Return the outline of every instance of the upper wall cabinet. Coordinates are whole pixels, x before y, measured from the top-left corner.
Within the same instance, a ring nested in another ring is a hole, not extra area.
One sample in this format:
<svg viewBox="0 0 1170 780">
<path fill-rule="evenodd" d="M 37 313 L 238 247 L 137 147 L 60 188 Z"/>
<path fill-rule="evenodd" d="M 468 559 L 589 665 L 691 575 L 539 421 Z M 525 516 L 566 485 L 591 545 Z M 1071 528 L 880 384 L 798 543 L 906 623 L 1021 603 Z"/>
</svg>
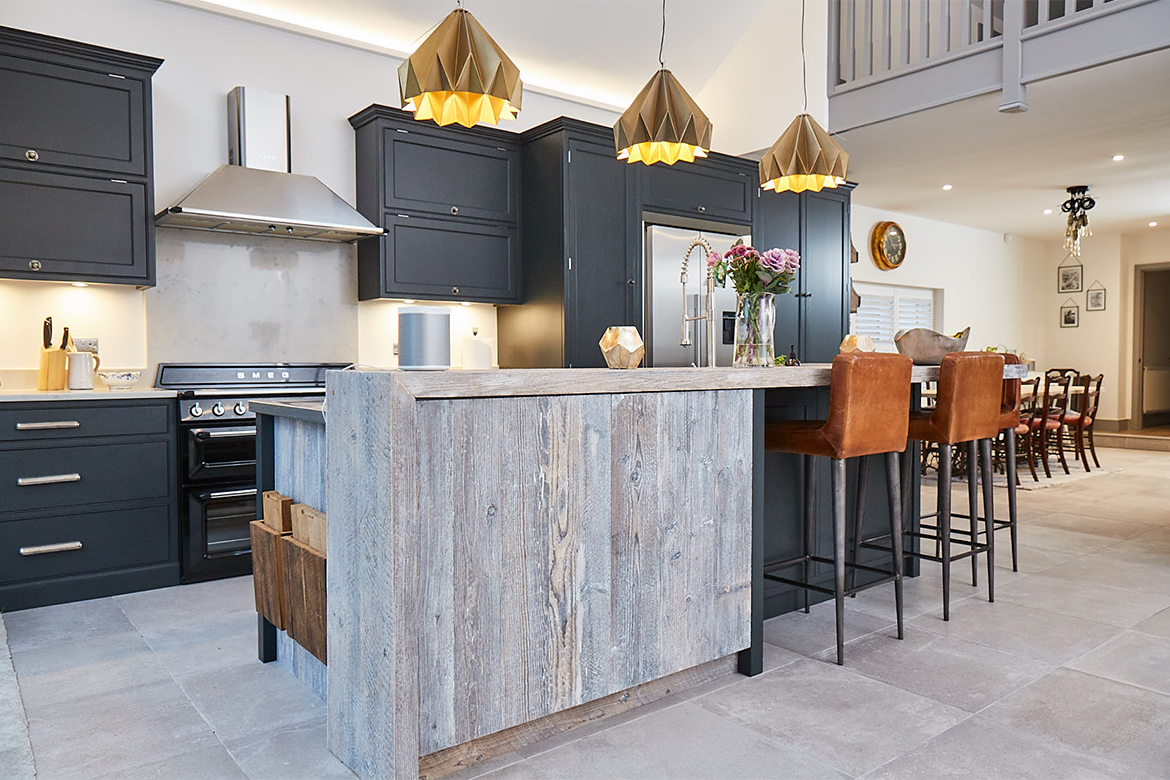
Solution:
<svg viewBox="0 0 1170 780">
<path fill-rule="evenodd" d="M 644 210 L 701 219 L 725 221 L 741 225 L 751 225 L 753 221 L 753 205 L 757 199 L 756 186 L 756 165 L 750 161 L 712 153 L 710 157 L 687 164 L 640 166 L 642 201 Z"/>
<path fill-rule="evenodd" d="M 384 237 L 359 242 L 359 299 L 392 298 L 474 301 L 492 303 L 519 303 L 521 250 L 519 237 L 520 151 L 515 134 L 488 128 L 444 128 L 414 120 L 410 113 L 375 104 L 349 119 L 356 133 L 357 209 L 370 221 L 388 230 Z"/>
<path fill-rule="evenodd" d="M 0 228 L 7 239 L 0 251 L 0 277 L 55 281 L 84 281 L 148 286 L 155 284 L 150 80 L 162 60 L 0 27 L 0 190 Z"/>
</svg>

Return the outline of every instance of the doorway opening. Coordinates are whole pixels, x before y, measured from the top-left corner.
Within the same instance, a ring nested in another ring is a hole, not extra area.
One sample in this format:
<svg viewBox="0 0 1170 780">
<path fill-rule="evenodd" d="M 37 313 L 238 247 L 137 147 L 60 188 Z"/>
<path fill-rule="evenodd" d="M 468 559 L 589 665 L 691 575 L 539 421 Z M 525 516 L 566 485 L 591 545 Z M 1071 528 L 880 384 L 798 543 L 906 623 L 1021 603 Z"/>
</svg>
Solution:
<svg viewBox="0 0 1170 780">
<path fill-rule="evenodd" d="M 1170 436 L 1170 304 L 1170 263 L 1151 266 L 1139 266 L 1135 269 L 1134 394 L 1134 406 L 1131 425 L 1146 434 L 1162 434 Z"/>
</svg>

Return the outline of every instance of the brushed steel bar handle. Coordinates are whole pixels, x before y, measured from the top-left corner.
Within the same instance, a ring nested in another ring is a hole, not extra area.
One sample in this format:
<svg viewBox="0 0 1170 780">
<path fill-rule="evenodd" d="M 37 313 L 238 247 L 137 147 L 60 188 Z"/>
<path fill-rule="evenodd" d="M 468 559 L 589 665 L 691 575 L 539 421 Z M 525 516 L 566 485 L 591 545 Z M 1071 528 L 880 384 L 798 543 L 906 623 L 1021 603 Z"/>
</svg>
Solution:
<svg viewBox="0 0 1170 780">
<path fill-rule="evenodd" d="M 258 491 L 254 488 L 237 490 L 212 492 L 205 494 L 206 498 L 214 500 L 228 498 L 233 498 L 249 496 L 255 496 Z"/>
<path fill-rule="evenodd" d="M 32 486 L 54 484 L 77 482 L 81 480 L 81 475 L 78 473 L 54 475 L 36 477 L 21 477 L 17 479 L 17 486 Z"/>
<path fill-rule="evenodd" d="M 16 430 L 21 431 L 54 430 L 80 428 L 80 422 L 73 420 L 65 420 L 61 421 L 31 422 L 20 422 L 16 423 Z"/>
<path fill-rule="evenodd" d="M 19 554 L 24 557 L 78 550 L 82 549 L 83 545 L 80 541 L 65 542 L 33 546 L 19 548 Z"/>
</svg>

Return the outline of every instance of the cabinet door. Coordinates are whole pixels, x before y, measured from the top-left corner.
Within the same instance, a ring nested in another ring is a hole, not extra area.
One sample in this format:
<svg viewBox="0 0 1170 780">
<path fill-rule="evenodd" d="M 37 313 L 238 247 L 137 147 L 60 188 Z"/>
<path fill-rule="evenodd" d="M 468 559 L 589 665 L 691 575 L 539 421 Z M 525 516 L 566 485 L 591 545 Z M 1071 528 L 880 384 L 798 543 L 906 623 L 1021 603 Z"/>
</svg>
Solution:
<svg viewBox="0 0 1170 780">
<path fill-rule="evenodd" d="M 677 163 L 672 166 L 657 164 L 650 166 L 636 165 L 643 175 L 641 187 L 644 208 L 653 211 L 657 210 L 700 218 L 727 220 L 739 224 L 751 224 L 753 204 L 756 199 L 754 177 L 746 170 L 738 171 L 709 160 L 698 160 L 693 164 Z"/>
<path fill-rule="evenodd" d="M 89 178 L 0 167 L 0 275 L 10 278 L 136 283 L 151 284 L 149 254 L 153 224 L 148 218 L 146 185 L 141 183 Z"/>
<path fill-rule="evenodd" d="M 443 136 L 388 126 L 383 132 L 384 154 L 384 197 L 386 210 L 416 211 L 440 215 L 491 220 L 515 224 L 518 210 L 519 176 L 519 151 L 517 147 L 500 146 L 485 140 L 465 141 L 452 137 L 452 131 L 443 131 Z"/>
<path fill-rule="evenodd" d="M 762 251 L 774 248 L 795 249 L 800 252 L 800 196 L 790 192 L 777 193 L 761 192 L 757 200 L 755 224 L 752 239 L 753 245 Z M 801 287 L 801 277 L 817 271 L 806 264 L 800 271 L 790 294 L 775 297 L 776 315 L 775 337 L 777 353 L 788 354 L 791 346 L 795 345 L 800 356 L 804 353 L 801 341 L 799 309 L 800 300 L 797 296 Z"/>
<path fill-rule="evenodd" d="M 804 352 L 800 356 L 804 362 L 824 363 L 832 361 L 848 328 L 848 269 L 850 257 L 849 230 L 849 191 L 828 190 L 816 193 L 808 192 L 802 194 L 804 237 L 802 251 L 801 302 L 801 326 Z"/>
<path fill-rule="evenodd" d="M 0 158 L 39 165 L 143 177 L 147 175 L 144 109 L 144 82 L 136 79 L 0 54 L 0 139 Z"/>
<path fill-rule="evenodd" d="M 568 279 L 566 315 L 566 364 L 575 367 L 605 367 L 605 360 L 597 344 L 607 328 L 616 325 L 641 325 L 637 300 L 640 276 L 634 260 L 641 253 L 631 250 L 630 210 L 627 203 L 629 164 L 616 159 L 611 147 L 570 140 L 568 147 L 571 156 L 568 166 L 568 196 L 569 207 L 567 257 L 572 259 Z"/>
<path fill-rule="evenodd" d="M 387 214 L 382 225 L 390 232 L 382 238 L 381 281 L 379 295 L 370 295 L 363 289 L 361 299 L 375 297 L 400 297 L 514 303 L 519 303 L 519 266 L 520 248 L 516 229 L 505 226 Z"/>
</svg>

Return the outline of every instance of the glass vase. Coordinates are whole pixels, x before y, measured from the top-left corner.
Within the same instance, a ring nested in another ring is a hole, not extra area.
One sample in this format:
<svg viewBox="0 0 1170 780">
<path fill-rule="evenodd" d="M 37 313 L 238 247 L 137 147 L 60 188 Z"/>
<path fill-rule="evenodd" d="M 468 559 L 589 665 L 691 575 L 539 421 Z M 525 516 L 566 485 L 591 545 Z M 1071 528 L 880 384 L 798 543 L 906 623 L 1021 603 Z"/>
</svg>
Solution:
<svg viewBox="0 0 1170 780">
<path fill-rule="evenodd" d="M 775 323 L 775 306 L 773 294 L 765 293 L 754 295 L 737 294 L 735 343 L 733 365 L 737 367 L 772 367 L 775 363 L 774 331 Z"/>
</svg>

